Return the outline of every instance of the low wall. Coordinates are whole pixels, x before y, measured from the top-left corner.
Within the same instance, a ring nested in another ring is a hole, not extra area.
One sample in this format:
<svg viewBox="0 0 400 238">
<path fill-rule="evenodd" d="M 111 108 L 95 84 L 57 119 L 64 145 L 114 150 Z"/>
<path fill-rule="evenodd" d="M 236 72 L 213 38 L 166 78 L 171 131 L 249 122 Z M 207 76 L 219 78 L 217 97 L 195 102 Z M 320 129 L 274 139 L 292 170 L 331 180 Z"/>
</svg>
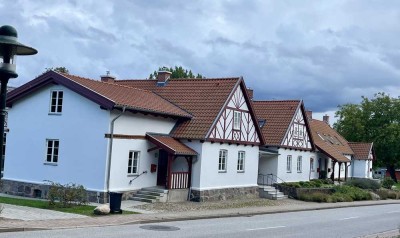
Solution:
<svg viewBox="0 0 400 238">
<path fill-rule="evenodd" d="M 209 190 L 197 191 L 199 190 L 192 190 L 190 196 L 190 200 L 193 201 L 199 202 L 212 201 L 225 200 L 234 199 L 251 198 L 255 198 L 259 197 L 258 185 L 254 187 L 232 188 L 217 189 Z"/>
<path fill-rule="evenodd" d="M 294 198 L 297 199 L 303 194 L 310 194 L 318 192 L 321 193 L 331 194 L 335 191 L 331 188 L 297 188 L 285 186 L 281 184 L 276 184 L 275 186 L 282 192 L 290 198 Z"/>
</svg>

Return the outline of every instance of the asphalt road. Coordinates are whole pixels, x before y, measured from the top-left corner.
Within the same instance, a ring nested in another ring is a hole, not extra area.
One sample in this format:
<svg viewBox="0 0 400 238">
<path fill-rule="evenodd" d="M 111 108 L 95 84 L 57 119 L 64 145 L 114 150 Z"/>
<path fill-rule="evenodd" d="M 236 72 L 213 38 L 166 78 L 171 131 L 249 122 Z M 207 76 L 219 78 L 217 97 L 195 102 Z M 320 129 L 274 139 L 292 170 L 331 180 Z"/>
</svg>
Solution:
<svg viewBox="0 0 400 238">
<path fill-rule="evenodd" d="M 382 232 L 390 230 L 400 229 L 400 204 L 395 204 L 391 205 L 384 205 L 323 210 L 284 213 L 252 216 L 246 217 L 195 220 L 159 223 L 87 228 L 56 230 L 4 233 L 0 233 L 0 237 L 22 237 L 26 238 L 33 237 L 100 237 L 104 238 L 123 237 L 230 237 L 319 237 L 358 237 Z"/>
</svg>

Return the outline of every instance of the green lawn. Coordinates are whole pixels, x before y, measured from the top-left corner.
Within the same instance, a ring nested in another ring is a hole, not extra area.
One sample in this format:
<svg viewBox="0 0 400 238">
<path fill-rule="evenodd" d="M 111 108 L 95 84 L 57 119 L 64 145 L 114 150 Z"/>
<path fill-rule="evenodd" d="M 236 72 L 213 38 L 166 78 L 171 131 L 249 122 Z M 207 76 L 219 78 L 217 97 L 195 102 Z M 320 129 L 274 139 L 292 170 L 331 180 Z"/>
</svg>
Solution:
<svg viewBox="0 0 400 238">
<path fill-rule="evenodd" d="M 76 206 L 68 208 L 63 208 L 52 206 L 49 205 L 47 201 L 38 200 L 26 199 L 13 198 L 5 197 L 0 197 L 0 203 L 16 205 L 23 206 L 32 207 L 36 208 L 53 210 L 63 212 L 72 213 L 90 216 L 95 216 L 93 213 L 93 208 L 94 210 L 95 206 L 85 205 Z M 123 214 L 135 214 L 135 212 L 125 211 L 124 210 Z"/>
</svg>

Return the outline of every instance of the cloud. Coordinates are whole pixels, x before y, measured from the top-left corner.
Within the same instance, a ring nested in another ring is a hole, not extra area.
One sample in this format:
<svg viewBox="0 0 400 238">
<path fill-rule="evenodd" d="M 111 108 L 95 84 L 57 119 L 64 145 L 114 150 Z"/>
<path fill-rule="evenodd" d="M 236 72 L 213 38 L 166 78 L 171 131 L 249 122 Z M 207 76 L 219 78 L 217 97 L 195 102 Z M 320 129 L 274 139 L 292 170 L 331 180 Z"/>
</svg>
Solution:
<svg viewBox="0 0 400 238">
<path fill-rule="evenodd" d="M 11 84 L 20 85 L 32 79 L 49 67 L 66 66 L 72 73 L 97 79 L 108 70 L 119 78 L 145 78 L 158 67 L 181 65 L 207 77 L 244 76 L 247 86 L 254 88 L 256 99 L 303 99 L 307 108 L 317 112 L 335 111 L 339 104 L 359 102 L 361 96 L 370 96 L 381 91 L 390 92 L 392 96 L 398 96 L 400 89 L 400 47 L 398 22 L 400 17 L 400 1 L 305 1 L 297 2 L 275 1 L 196 1 L 192 2 L 159 0 L 155 1 L 120 1 L 114 2 L 102 0 L 82 1 L 29 1 L 20 0 L 0 2 L 1 22 L 13 25 L 18 29 L 20 41 L 39 49 L 39 55 L 18 59 L 18 72 L 20 77 Z"/>
</svg>

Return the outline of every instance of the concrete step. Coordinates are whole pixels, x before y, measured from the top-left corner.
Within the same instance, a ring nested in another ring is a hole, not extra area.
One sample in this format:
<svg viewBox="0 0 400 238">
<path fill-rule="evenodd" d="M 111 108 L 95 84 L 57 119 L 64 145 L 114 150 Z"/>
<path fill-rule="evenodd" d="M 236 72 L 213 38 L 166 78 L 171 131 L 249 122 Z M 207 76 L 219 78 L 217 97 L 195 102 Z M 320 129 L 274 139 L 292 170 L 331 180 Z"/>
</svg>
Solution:
<svg viewBox="0 0 400 238">
<path fill-rule="evenodd" d="M 166 194 L 157 192 L 143 190 L 139 190 L 136 194 L 146 195 L 151 196 L 156 196 L 158 197 L 163 196 Z"/>
<path fill-rule="evenodd" d="M 274 194 L 275 195 L 268 195 L 267 198 L 273 200 L 280 200 L 288 198 L 288 197 L 287 195 L 279 194 L 278 195 Z"/>
<path fill-rule="evenodd" d="M 157 187 L 146 187 L 148 188 L 143 188 L 140 190 L 145 191 L 154 192 L 167 194 L 168 192 L 168 190 Z"/>
<path fill-rule="evenodd" d="M 153 199 L 142 198 L 138 197 L 133 197 L 129 200 L 140 201 L 142 202 L 153 203 L 157 201 Z"/>
<path fill-rule="evenodd" d="M 159 199 L 160 196 L 149 195 L 145 194 L 136 194 L 132 197 L 138 198 L 149 199 L 155 200 Z"/>
</svg>

